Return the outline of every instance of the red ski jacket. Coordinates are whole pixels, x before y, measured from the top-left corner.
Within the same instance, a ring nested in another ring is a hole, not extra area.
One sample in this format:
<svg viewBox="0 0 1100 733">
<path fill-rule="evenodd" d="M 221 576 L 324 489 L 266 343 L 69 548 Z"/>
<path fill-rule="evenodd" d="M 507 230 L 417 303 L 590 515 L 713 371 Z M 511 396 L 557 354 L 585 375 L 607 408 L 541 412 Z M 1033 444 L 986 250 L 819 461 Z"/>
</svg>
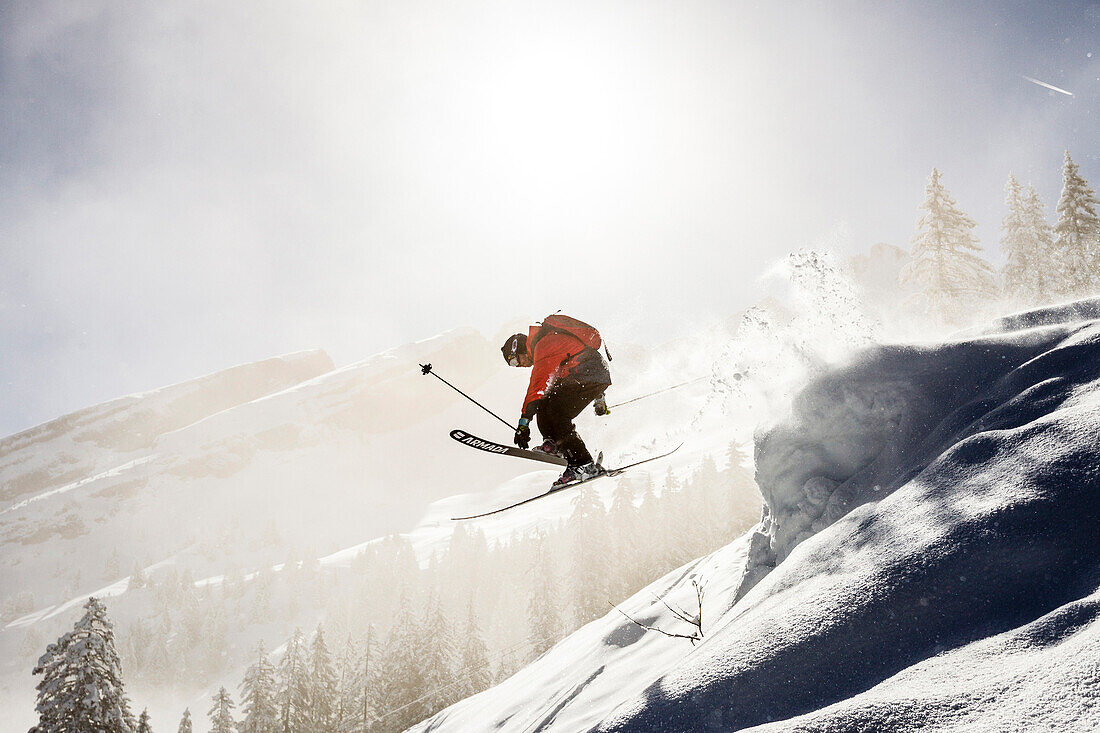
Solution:
<svg viewBox="0 0 1100 733">
<path fill-rule="evenodd" d="M 580 384 L 611 384 L 609 370 L 598 350 L 602 341 L 598 331 L 587 324 L 567 316 L 554 314 L 544 319 L 543 324 L 530 326 L 527 343 L 527 350 L 533 362 L 532 373 L 522 411 L 522 416 L 531 419 L 537 411 L 538 403 L 554 386 L 563 380 L 570 379 Z"/>
</svg>

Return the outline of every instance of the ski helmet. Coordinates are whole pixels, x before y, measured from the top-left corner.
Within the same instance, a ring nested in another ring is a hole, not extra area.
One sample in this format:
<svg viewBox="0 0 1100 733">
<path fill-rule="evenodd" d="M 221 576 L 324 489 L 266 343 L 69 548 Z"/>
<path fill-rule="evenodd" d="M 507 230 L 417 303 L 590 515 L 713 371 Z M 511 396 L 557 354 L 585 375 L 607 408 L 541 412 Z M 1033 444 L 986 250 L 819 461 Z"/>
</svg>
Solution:
<svg viewBox="0 0 1100 733">
<path fill-rule="evenodd" d="M 525 334 L 518 333 L 509 337 L 501 349 L 505 361 L 511 366 L 520 367 L 520 355 L 526 353 L 527 343 L 527 338 Z"/>
</svg>

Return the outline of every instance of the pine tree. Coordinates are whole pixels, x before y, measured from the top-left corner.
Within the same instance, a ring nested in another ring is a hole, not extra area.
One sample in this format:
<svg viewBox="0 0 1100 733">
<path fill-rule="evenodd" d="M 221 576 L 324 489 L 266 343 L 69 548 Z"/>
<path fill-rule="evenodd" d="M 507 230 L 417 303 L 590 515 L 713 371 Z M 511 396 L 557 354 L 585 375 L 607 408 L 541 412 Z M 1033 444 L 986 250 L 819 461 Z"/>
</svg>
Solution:
<svg viewBox="0 0 1100 733">
<path fill-rule="evenodd" d="M 901 271 L 901 282 L 914 288 L 913 300 L 918 310 L 941 324 L 954 323 L 960 320 L 965 310 L 995 295 L 996 290 L 992 267 L 974 252 L 982 251 L 972 230 L 977 224 L 962 211 L 940 181 L 940 172 L 934 168 L 926 192 L 926 199 L 919 208 L 925 212 L 920 218 L 910 258 Z"/>
<path fill-rule="evenodd" d="M 256 652 L 256 660 L 247 670 L 240 686 L 242 706 L 244 717 L 239 726 L 239 733 L 277 733 L 279 726 L 278 708 L 276 702 L 275 667 L 268 658 L 262 640 Z"/>
<path fill-rule="evenodd" d="M 1052 228 L 1046 218 L 1046 209 L 1034 187 L 1029 184 L 1025 198 L 1027 215 L 1026 223 L 1027 235 L 1034 244 L 1035 252 L 1033 263 L 1031 290 L 1035 298 L 1035 304 L 1044 304 L 1052 302 L 1061 290 L 1064 282 L 1064 275 L 1060 268 Z"/>
<path fill-rule="evenodd" d="M 376 648 L 377 644 L 373 624 L 368 624 L 361 662 L 361 683 L 363 690 L 361 701 L 362 709 L 362 720 L 365 727 L 376 722 L 382 709 L 382 680 L 379 676 L 380 663 L 378 661 L 379 653 Z"/>
<path fill-rule="evenodd" d="M 420 699 L 424 694 L 425 689 L 422 651 L 419 642 L 419 630 L 414 615 L 411 598 L 404 592 L 400 600 L 397 616 L 387 638 L 376 678 L 379 683 L 380 697 L 384 704 L 385 725 L 394 730 L 404 730 L 426 717 L 428 708 L 425 701 Z"/>
<path fill-rule="evenodd" d="M 1006 257 L 1006 263 L 1002 271 L 1002 283 L 1006 296 L 1022 304 L 1036 302 L 1036 295 L 1033 291 L 1031 275 L 1034 269 L 1035 246 L 1028 235 L 1028 214 L 1027 203 L 1023 188 L 1011 173 L 1005 187 L 1007 212 L 1002 221 L 1002 232 L 1001 245 Z"/>
<path fill-rule="evenodd" d="M 179 725 L 177 733 L 193 733 L 193 729 L 192 725 L 191 716 L 189 709 L 185 709 Z"/>
<path fill-rule="evenodd" d="M 99 733 L 133 733 L 136 726 L 123 685 L 121 663 L 115 647 L 113 625 L 102 602 L 93 596 L 85 604 L 85 614 L 75 625 L 73 631 L 66 633 L 41 656 L 33 672 L 43 677 L 37 686 L 37 709 L 39 723 L 32 729 L 32 733 L 83 733 L 90 730 Z"/>
<path fill-rule="evenodd" d="M 111 554 L 105 563 L 104 572 L 105 579 L 116 580 L 120 570 L 120 560 L 117 545 L 113 549 Z"/>
<path fill-rule="evenodd" d="M 606 510 L 598 492 L 590 486 L 582 486 L 573 504 L 573 510 L 567 522 L 571 543 L 570 585 L 573 591 L 575 619 L 578 626 L 595 619 L 607 612 L 610 590 L 608 554 L 609 544 L 606 519 Z"/>
<path fill-rule="evenodd" d="M 512 676 L 521 666 L 518 662 L 514 648 L 506 647 L 500 654 L 499 660 L 494 677 L 495 683 L 499 684 Z"/>
<path fill-rule="evenodd" d="M 333 667 L 331 655 L 325 643 L 322 626 L 318 624 L 310 649 L 309 690 L 309 730 L 313 733 L 325 733 L 332 729 L 336 708 L 337 680 Z"/>
<path fill-rule="evenodd" d="M 1002 224 L 1002 247 L 1008 258 L 1002 273 L 1004 293 L 1007 298 L 1021 307 L 1041 305 L 1049 302 L 1064 289 L 1065 276 L 1061 259 L 1054 247 L 1052 230 L 1046 219 L 1044 206 L 1033 186 L 1029 185 L 1025 191 L 1011 174 L 1006 189 L 1006 203 L 1008 210 Z"/>
<path fill-rule="evenodd" d="M 280 729 L 282 733 L 305 733 L 309 726 L 309 679 L 307 667 L 307 655 L 304 638 L 300 628 L 296 628 L 288 644 L 278 669 L 278 693 L 277 700 Z"/>
<path fill-rule="evenodd" d="M 349 733 L 366 730 L 366 717 L 364 713 L 363 698 L 366 691 L 363 678 L 366 668 L 350 634 L 349 634 L 339 658 L 338 668 L 337 701 L 334 729 L 338 733 Z"/>
<path fill-rule="evenodd" d="M 174 680 L 174 665 L 168 647 L 169 630 L 162 624 L 150 631 L 150 638 L 145 660 L 145 679 L 156 685 L 168 684 Z"/>
<path fill-rule="evenodd" d="M 665 541 L 665 516 L 662 511 L 662 501 L 656 494 L 656 490 L 652 477 L 648 474 L 643 474 L 641 491 L 642 497 L 638 516 L 639 536 L 647 538 L 640 549 L 643 561 L 640 571 L 641 576 L 640 580 L 649 581 L 662 575 L 671 567 Z M 668 489 L 663 489 L 662 496 L 668 493 Z"/>
<path fill-rule="evenodd" d="M 686 515 L 688 519 L 688 526 L 682 528 L 685 536 L 694 540 L 690 554 L 693 558 L 713 551 L 735 539 L 725 531 L 729 524 L 728 503 L 724 499 L 724 494 L 728 490 L 721 478 L 714 460 L 711 456 L 706 455 L 692 477 L 692 487 L 689 498 L 691 505 Z"/>
<path fill-rule="evenodd" d="M 462 682 L 454 697 L 460 700 L 478 693 L 489 688 L 492 683 L 492 675 L 489 663 L 489 653 L 481 631 L 479 622 L 471 595 L 467 610 L 467 619 L 462 634 L 462 648 L 459 660 L 461 667 L 460 673 Z"/>
<path fill-rule="evenodd" d="M 607 517 L 607 522 L 612 538 L 612 551 L 614 575 L 612 579 L 612 602 L 618 602 L 624 599 L 637 589 L 641 574 L 640 570 L 646 561 L 643 555 L 641 524 L 638 508 L 636 504 L 636 491 L 634 483 L 628 479 L 621 479 L 617 482 L 612 498 L 612 504 Z"/>
<path fill-rule="evenodd" d="M 142 712 L 138 719 L 136 733 L 152 733 L 151 725 L 147 708 L 142 710 Z"/>
<path fill-rule="evenodd" d="M 1063 169 L 1063 189 L 1056 209 L 1058 220 L 1053 229 L 1056 239 L 1056 247 L 1062 263 L 1065 280 L 1064 293 L 1079 296 L 1094 293 L 1100 285 L 1100 219 L 1097 215 L 1097 207 L 1100 203 L 1088 183 L 1080 174 L 1077 166 L 1066 150 Z"/>
<path fill-rule="evenodd" d="M 529 575 L 531 586 L 528 596 L 527 614 L 528 626 L 528 639 L 531 645 L 533 657 L 538 657 L 550 648 L 565 635 L 565 629 L 559 609 L 562 603 L 561 583 L 555 570 L 552 553 L 544 535 L 540 534 L 536 540 L 536 555 Z"/>
<path fill-rule="evenodd" d="M 453 684 L 455 680 L 456 654 L 451 629 L 439 598 L 435 596 L 429 600 L 427 612 L 424 621 L 420 626 L 419 646 L 423 651 L 423 694 L 427 694 L 425 718 L 456 701 Z"/>
<path fill-rule="evenodd" d="M 734 442 L 729 447 L 727 455 L 727 466 L 722 476 L 724 484 L 728 487 L 729 516 L 731 517 L 730 536 L 737 536 L 743 533 L 759 520 L 762 504 L 760 492 L 755 482 L 754 472 L 744 465 L 750 462 L 748 456 L 738 443 Z"/>
<path fill-rule="evenodd" d="M 130 590 L 143 588 L 148 584 L 148 580 L 141 562 L 135 561 L 132 572 L 129 578 L 128 587 Z"/>
<path fill-rule="evenodd" d="M 213 698 L 214 704 L 208 713 L 212 726 L 210 733 L 233 733 L 235 725 L 232 716 L 232 710 L 235 705 L 226 689 L 222 686 Z"/>
</svg>

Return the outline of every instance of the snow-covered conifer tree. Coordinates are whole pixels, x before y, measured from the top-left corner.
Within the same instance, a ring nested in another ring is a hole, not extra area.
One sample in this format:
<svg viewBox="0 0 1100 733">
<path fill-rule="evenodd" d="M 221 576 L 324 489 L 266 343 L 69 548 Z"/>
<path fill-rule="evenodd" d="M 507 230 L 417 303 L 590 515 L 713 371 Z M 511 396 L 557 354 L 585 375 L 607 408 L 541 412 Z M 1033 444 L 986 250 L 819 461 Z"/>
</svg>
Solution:
<svg viewBox="0 0 1100 733">
<path fill-rule="evenodd" d="M 607 519 L 612 539 L 612 552 L 614 573 L 611 602 L 616 602 L 625 598 L 632 592 L 637 589 L 641 574 L 640 570 L 645 562 L 640 525 L 639 511 L 635 503 L 636 497 L 636 487 L 630 479 L 620 479 L 616 485 Z"/>
<path fill-rule="evenodd" d="M 1023 304 L 1036 302 L 1032 279 L 1034 267 L 1035 247 L 1029 236 L 1027 203 L 1023 188 L 1011 173 L 1005 186 L 1007 211 L 1002 221 L 1002 232 L 1001 245 L 1006 257 L 1006 263 L 1002 270 L 1002 284 L 1005 295 L 1010 299 Z"/>
<path fill-rule="evenodd" d="M 113 549 L 111 554 L 105 563 L 104 572 L 104 578 L 114 581 L 118 577 L 120 569 L 120 560 L 117 545 Z"/>
<path fill-rule="evenodd" d="M 247 670 L 240 686 L 241 694 L 241 707 L 244 717 L 239 726 L 239 733 L 276 733 L 279 729 L 279 719 L 276 701 L 275 667 L 268 658 L 262 640 L 256 652 L 256 660 Z"/>
<path fill-rule="evenodd" d="M 158 685 L 167 684 L 174 680 L 176 671 L 168 645 L 169 631 L 163 624 L 159 624 L 149 632 L 149 643 L 145 653 L 144 678 L 148 681 Z"/>
<path fill-rule="evenodd" d="M 533 566 L 529 575 L 531 586 L 528 596 L 527 614 L 528 626 L 528 638 L 531 644 L 533 658 L 541 655 L 565 635 L 565 629 L 560 610 L 563 599 L 561 584 L 554 566 L 553 555 L 548 545 L 545 535 L 540 534 L 536 541 L 536 553 Z"/>
<path fill-rule="evenodd" d="M 727 512 L 729 505 L 723 498 L 728 488 L 722 482 L 714 459 L 707 454 L 692 478 L 691 500 L 693 505 L 686 514 L 695 528 L 688 527 L 683 530 L 697 539 L 696 550 L 692 555 L 699 555 L 711 552 L 724 545 L 735 538 L 727 534 L 729 519 Z"/>
<path fill-rule="evenodd" d="M 1085 295 L 1093 293 L 1100 287 L 1100 219 L 1097 215 L 1097 207 L 1100 203 L 1086 180 L 1081 176 L 1077 165 L 1066 150 L 1063 169 L 1063 188 L 1056 208 L 1058 219 L 1053 229 L 1056 239 L 1056 247 L 1063 265 L 1064 275 L 1066 279 L 1064 292 L 1071 295 Z"/>
<path fill-rule="evenodd" d="M 598 492 L 590 486 L 582 486 L 573 504 L 573 510 L 567 522 L 571 544 L 570 585 L 572 589 L 576 624 L 582 625 L 606 613 L 610 589 L 608 569 L 609 543 L 605 508 Z"/>
<path fill-rule="evenodd" d="M 85 605 L 85 614 L 75 625 L 73 631 L 66 633 L 41 656 L 32 673 L 43 675 L 38 685 L 37 710 L 39 721 L 32 733 L 84 733 L 91 730 L 100 733 L 133 733 L 137 725 L 131 712 L 123 684 L 121 664 L 115 645 L 113 625 L 107 616 L 105 605 L 98 598 L 90 597 Z"/>
<path fill-rule="evenodd" d="M 140 562 L 135 561 L 132 572 L 129 578 L 128 587 L 130 589 L 139 589 L 144 587 L 149 583 L 143 567 Z"/>
<path fill-rule="evenodd" d="M 136 733 L 152 733 L 148 710 L 144 708 L 138 719 L 136 730 Z"/>
<path fill-rule="evenodd" d="M 641 497 L 637 520 L 639 535 L 645 539 L 639 543 L 639 555 L 638 582 L 649 581 L 661 574 L 660 570 L 663 566 L 658 548 L 659 538 L 654 535 L 653 529 L 657 523 L 658 501 L 655 492 L 655 486 L 651 476 L 647 473 L 641 476 L 641 485 L 639 492 Z"/>
<path fill-rule="evenodd" d="M 232 710 L 235 706 L 226 688 L 221 687 L 213 698 L 214 704 L 208 713 L 212 726 L 210 733 L 234 733 L 235 724 L 232 717 Z"/>
<path fill-rule="evenodd" d="M 310 726 L 308 730 L 314 733 L 326 733 L 332 729 L 337 705 L 337 680 L 330 653 L 324 638 L 323 627 L 319 623 L 310 645 L 309 694 L 309 716 Z"/>
<path fill-rule="evenodd" d="M 280 726 L 283 733 L 308 731 L 309 721 L 309 678 L 304 637 L 300 628 L 296 628 L 293 635 L 287 644 L 286 650 L 278 668 L 278 691 L 277 702 Z"/>
<path fill-rule="evenodd" d="M 456 701 L 454 686 L 457 655 L 451 628 L 443 609 L 441 599 L 436 595 L 429 600 L 424 622 L 420 627 L 420 637 L 419 644 L 424 651 L 423 668 L 423 694 L 430 695 L 426 702 L 427 708 L 426 717 Z"/>
<path fill-rule="evenodd" d="M 992 267 L 974 252 L 982 251 L 972 230 L 977 224 L 961 210 L 941 182 L 939 169 L 934 169 L 926 190 L 926 198 L 919 208 L 926 213 L 920 217 L 909 260 L 901 271 L 901 281 L 914 289 L 913 301 L 920 312 L 941 324 L 961 322 L 968 309 L 997 294 Z"/>
<path fill-rule="evenodd" d="M 488 649 L 483 636 L 471 596 L 468 606 L 466 622 L 461 635 L 462 647 L 459 662 L 461 667 L 462 683 L 456 693 L 456 700 L 471 696 L 489 688 L 492 683 Z"/>
<path fill-rule="evenodd" d="M 499 661 L 494 676 L 495 682 L 499 684 L 512 676 L 522 665 L 518 662 L 515 650 L 511 647 L 506 647 L 500 654 Z"/>
<path fill-rule="evenodd" d="M 751 527 L 759 519 L 761 506 L 759 489 L 756 485 L 753 471 L 744 465 L 749 462 L 749 457 L 739 444 L 735 442 L 730 445 L 727 454 L 727 466 L 722 475 L 723 482 L 727 488 L 726 495 L 729 506 L 729 515 L 731 519 L 730 536 L 738 536 Z"/>
<path fill-rule="evenodd" d="M 255 592 L 250 612 L 251 621 L 261 622 L 270 618 L 272 610 L 271 593 L 273 582 L 273 574 L 270 568 L 264 567 L 253 580 Z"/>
<path fill-rule="evenodd" d="M 379 655 L 373 624 L 368 624 L 362 655 L 360 662 L 361 674 L 362 696 L 360 702 L 362 709 L 361 719 L 365 727 L 373 724 L 383 706 L 381 695 L 383 685 L 379 677 L 378 660 Z"/>
<path fill-rule="evenodd" d="M 477 584 L 481 576 L 481 572 L 488 560 L 488 544 L 482 529 L 472 530 L 460 524 L 452 534 L 445 560 L 446 569 L 441 584 L 441 595 L 443 599 L 461 599 L 478 590 Z"/>
<path fill-rule="evenodd" d="M 420 643 L 420 631 L 414 615 L 413 602 L 407 593 L 402 593 L 397 614 L 386 641 L 377 677 L 381 685 L 380 693 L 385 709 L 380 711 L 386 726 L 394 730 L 403 730 L 425 718 L 428 710 L 426 701 L 421 699 L 425 693 L 423 664 L 424 660 Z"/>
<path fill-rule="evenodd" d="M 1033 265 L 1031 289 L 1035 296 L 1034 304 L 1040 305 L 1052 302 L 1063 289 L 1064 277 L 1056 250 L 1052 228 L 1046 218 L 1046 208 L 1033 186 L 1029 184 L 1025 197 L 1027 237 L 1034 243 L 1035 253 Z"/>
<path fill-rule="evenodd" d="M 1025 190 L 1011 174 L 1006 187 L 1006 204 L 1008 210 L 1003 220 L 1001 245 L 1008 259 L 1002 271 L 1004 295 L 1011 301 L 1021 307 L 1045 304 L 1065 289 L 1062 259 L 1054 249 L 1052 230 L 1045 217 L 1045 208 L 1032 185 Z"/>
<path fill-rule="evenodd" d="M 366 692 L 363 678 L 366 666 L 349 633 L 338 661 L 337 703 L 335 715 L 334 730 L 338 733 L 348 733 L 365 730 L 367 726 L 364 713 L 363 696 Z"/>
<path fill-rule="evenodd" d="M 184 712 L 179 725 L 177 733 L 193 733 L 193 729 L 190 711 L 188 707 Z"/>
</svg>

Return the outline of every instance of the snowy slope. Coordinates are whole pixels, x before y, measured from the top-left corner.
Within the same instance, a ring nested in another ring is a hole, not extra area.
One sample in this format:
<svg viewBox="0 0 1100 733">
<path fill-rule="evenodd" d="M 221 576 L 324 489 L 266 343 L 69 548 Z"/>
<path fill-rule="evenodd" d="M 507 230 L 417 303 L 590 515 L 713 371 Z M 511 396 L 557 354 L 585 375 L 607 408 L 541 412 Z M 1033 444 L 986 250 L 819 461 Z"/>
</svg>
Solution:
<svg viewBox="0 0 1100 733">
<path fill-rule="evenodd" d="M 344 568 L 364 545 L 394 531 L 408 534 L 423 561 L 448 545 L 455 524 L 448 517 L 509 502 L 517 496 L 544 491 L 556 474 L 528 461 L 488 455 L 457 444 L 447 434 L 457 426 L 499 441 L 511 438 L 501 424 L 431 377 L 422 375 L 417 364 L 431 361 L 441 375 L 507 417 L 517 413 L 529 372 L 504 366 L 494 342 L 470 329 L 460 329 L 335 370 L 324 355 L 308 354 L 239 367 L 230 372 L 264 375 L 264 389 L 239 390 L 223 401 L 205 400 L 206 410 L 175 410 L 181 399 L 226 382 L 226 373 L 112 403 L 52 422 L 49 428 L 7 439 L 0 462 L 15 479 L 57 459 L 70 463 L 71 470 L 0 503 L 0 598 L 29 594 L 32 604 L 0 625 L 0 730 L 9 723 L 24 728 L 32 722 L 34 680 L 27 673 L 44 644 L 71 626 L 80 604 L 91 594 L 108 597 L 113 618 L 132 619 L 140 610 L 143 594 L 127 591 L 135 562 L 147 570 L 186 569 L 201 586 L 218 583 L 231 567 L 246 573 L 283 566 L 289 547 L 316 552 L 323 568 Z M 697 436 L 699 414 L 712 394 L 706 381 L 618 409 L 607 420 L 587 412 L 576 421 L 591 446 L 606 450 L 608 464 L 628 461 L 691 437 L 674 461 L 653 465 L 657 482 L 667 470 L 688 474 L 708 454 L 721 465 L 734 434 L 728 430 Z M 707 373 L 689 358 L 690 343 L 666 349 L 660 359 L 639 348 L 616 343 L 610 400 L 624 400 Z M 478 525 L 491 540 L 557 522 L 571 511 L 571 496 L 563 495 Z M 238 650 L 256 641 L 248 629 L 229 641 Z M 178 715 L 183 700 L 166 701 L 163 714 Z M 286 378 L 276 381 L 266 376 L 285 363 Z M 241 670 L 227 671 L 225 684 L 236 685 Z M 87 424 L 95 429 L 99 443 L 86 440 Z M 603 490 L 609 498 L 616 482 L 608 480 Z M 270 544 L 273 526 L 283 544 Z M 302 618 L 302 626 L 313 626 L 317 619 Z M 113 573 L 104 569 L 116 557 Z"/>
<path fill-rule="evenodd" d="M 333 369 L 332 361 L 320 351 L 291 355 L 237 367 L 155 391 L 122 397 L 94 407 L 70 414 L 0 440 L 0 501 L 4 506 L 55 490 L 123 463 L 124 458 L 147 453 L 161 435 L 186 426 L 215 413 L 283 389 Z"/>
<path fill-rule="evenodd" d="M 447 490 L 435 488 L 445 473 L 444 466 L 421 464 L 413 471 L 394 461 L 410 427 L 435 419 L 456 404 L 456 398 L 437 392 L 426 398 L 415 364 L 421 358 L 449 359 L 458 375 L 477 387 L 493 373 L 485 340 L 470 330 L 407 346 L 335 371 L 322 353 L 269 361 L 144 395 L 130 396 L 4 440 L 3 466 L 7 501 L 0 509 L 0 588 L 31 588 L 41 603 L 63 596 L 64 582 L 53 588 L 34 581 L 52 573 L 57 558 L 71 553 L 82 578 L 69 584 L 90 592 L 100 587 L 102 566 L 113 550 L 123 559 L 120 578 L 138 561 L 153 564 L 203 542 L 230 525 L 243 545 L 274 523 L 280 532 L 305 540 L 328 534 L 336 548 L 342 539 L 360 539 L 376 517 L 378 533 L 412 525 L 419 513 L 413 501 L 392 516 L 379 509 L 392 505 L 388 489 L 400 475 L 407 493 L 421 494 L 423 504 Z M 258 375 L 241 387 L 227 388 L 244 373 Z M 338 502 L 355 502 L 354 512 Z"/>
<path fill-rule="evenodd" d="M 654 584 L 621 607 L 643 622 L 675 630 L 676 623 L 652 592 L 693 611 L 692 575 L 707 582 L 703 608 L 705 639 L 697 646 L 641 630 L 615 612 L 586 626 L 500 686 L 446 709 L 415 731 L 524 731 L 875 730 L 1100 730 L 1100 596 L 1100 547 L 1096 532 L 1100 509 L 1100 301 L 1001 319 L 988 331 L 951 343 L 877 347 L 814 381 L 796 399 L 787 418 L 757 439 L 758 480 L 768 505 L 763 522 L 746 537 Z"/>
<path fill-rule="evenodd" d="M 117 596 L 110 607 L 115 617 L 129 617 L 128 577 L 135 564 L 150 570 L 171 565 L 200 579 L 235 568 L 250 572 L 285 561 L 289 549 L 325 554 L 381 535 L 412 528 L 431 501 L 452 493 L 452 470 L 478 475 L 470 486 L 492 486 L 517 474 L 515 467 L 495 464 L 478 473 L 471 468 L 482 463 L 465 448 L 450 445 L 445 433 L 465 411 L 458 396 L 432 387 L 420 373 L 416 362 L 434 360 L 470 389 L 480 388 L 499 373 L 498 356 L 481 334 L 467 328 L 393 350 L 337 370 L 320 351 L 248 365 L 174 387 L 113 401 L 4 440 L 0 464 L 4 472 L 5 500 L 0 506 L 0 599 L 10 613 L 0 625 L 0 722 L 22 725 L 33 711 L 33 651 L 71 626 L 76 607 L 90 594 Z M 427 445 L 447 453 L 454 462 L 410 460 Z"/>
</svg>

